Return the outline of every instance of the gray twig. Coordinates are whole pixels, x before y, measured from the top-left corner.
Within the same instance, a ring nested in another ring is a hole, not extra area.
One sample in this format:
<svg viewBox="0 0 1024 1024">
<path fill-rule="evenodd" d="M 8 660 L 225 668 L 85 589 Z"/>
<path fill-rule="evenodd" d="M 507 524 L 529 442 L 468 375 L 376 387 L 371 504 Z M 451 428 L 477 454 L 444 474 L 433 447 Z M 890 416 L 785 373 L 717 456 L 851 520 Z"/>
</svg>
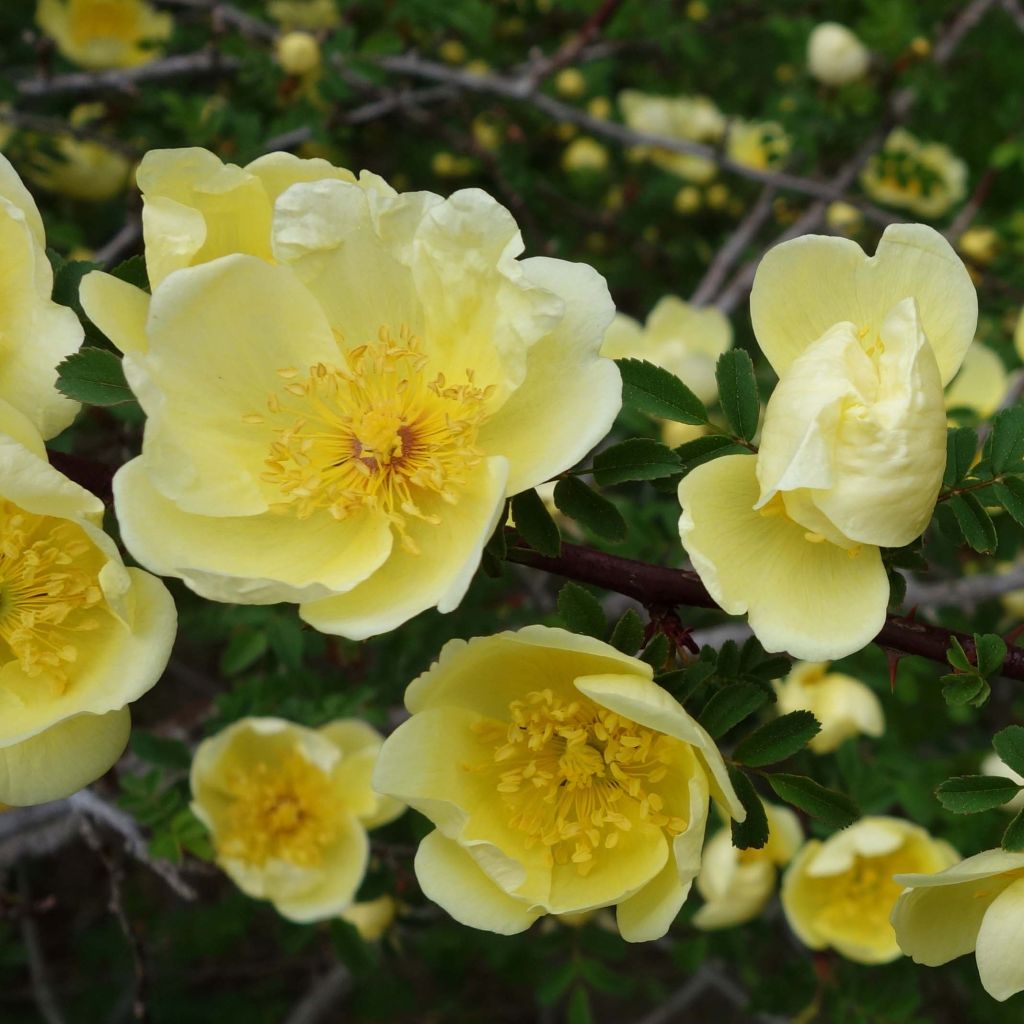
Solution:
<svg viewBox="0 0 1024 1024">
<path fill-rule="evenodd" d="M 25 913 L 20 918 L 21 932 L 28 962 L 33 998 L 41 1016 L 47 1024 L 67 1024 L 56 996 L 44 955 L 38 927 L 33 913 Z M 17 871 L 18 891 L 20 900 L 27 907 L 33 902 L 27 875 L 27 870 L 22 864 Z"/>
<path fill-rule="evenodd" d="M 283 1024 L 317 1024 L 337 1009 L 352 988 L 352 974 L 343 964 L 337 964 L 317 980 L 302 999 L 292 1010 Z"/>
</svg>

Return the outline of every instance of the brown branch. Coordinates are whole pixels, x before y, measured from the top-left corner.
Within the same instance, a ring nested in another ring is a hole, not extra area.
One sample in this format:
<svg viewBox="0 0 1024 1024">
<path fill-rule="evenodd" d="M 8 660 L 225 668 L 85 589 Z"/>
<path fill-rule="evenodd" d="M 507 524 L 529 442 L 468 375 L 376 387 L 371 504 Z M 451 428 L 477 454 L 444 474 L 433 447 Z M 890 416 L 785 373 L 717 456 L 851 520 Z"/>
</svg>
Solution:
<svg viewBox="0 0 1024 1024">
<path fill-rule="evenodd" d="M 41 1017 L 45 1024 L 65 1024 L 66 1020 L 56 996 L 47 963 L 44 956 L 41 938 L 34 914 L 26 913 L 21 916 L 21 933 L 29 968 L 30 978 L 34 1001 Z M 33 900 L 29 885 L 26 866 L 20 865 L 17 873 L 19 898 L 23 907 L 31 907 Z"/>
<path fill-rule="evenodd" d="M 529 73 L 533 87 L 537 88 L 547 78 L 576 61 L 586 47 L 597 39 L 605 26 L 621 5 L 622 0 L 604 0 L 597 9 L 571 39 L 551 56 L 535 62 Z"/>
<path fill-rule="evenodd" d="M 527 548 L 515 546 L 508 549 L 507 560 L 583 583 L 587 583 L 631 597 L 650 609 L 680 606 L 703 608 L 718 608 L 716 603 L 694 572 L 656 566 L 589 548 L 563 543 L 560 556 L 547 557 Z M 886 623 L 873 642 L 900 655 L 916 655 L 946 665 L 946 653 L 953 638 L 958 639 L 970 657 L 974 651 L 973 638 L 967 634 L 914 621 L 909 618 L 888 614 Z M 1012 679 L 1024 680 L 1024 648 L 1010 647 L 1001 674 Z"/>
</svg>

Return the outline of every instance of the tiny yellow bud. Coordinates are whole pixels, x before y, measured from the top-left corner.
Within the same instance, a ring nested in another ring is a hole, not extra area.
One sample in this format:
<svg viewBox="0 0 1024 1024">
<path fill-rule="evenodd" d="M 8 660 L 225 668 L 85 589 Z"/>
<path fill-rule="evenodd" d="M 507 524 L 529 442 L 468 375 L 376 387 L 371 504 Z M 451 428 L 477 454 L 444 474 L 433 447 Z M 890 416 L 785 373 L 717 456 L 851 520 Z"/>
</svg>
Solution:
<svg viewBox="0 0 1024 1024">
<path fill-rule="evenodd" d="M 587 110 L 590 115 L 596 118 L 603 120 L 610 118 L 612 111 L 612 106 L 610 100 L 604 96 L 598 96 L 591 99 L 587 105 Z"/>
<path fill-rule="evenodd" d="M 465 46 L 460 40 L 450 39 L 442 43 L 439 49 L 439 55 L 445 62 L 454 65 L 459 65 L 464 63 L 467 57 L 467 51 Z"/>
<path fill-rule="evenodd" d="M 691 20 L 698 22 L 705 20 L 709 14 L 709 10 L 706 3 L 701 0 L 692 0 L 687 5 L 685 9 L 686 16 Z"/>
<path fill-rule="evenodd" d="M 775 70 L 775 77 L 777 81 L 784 84 L 792 81 L 796 76 L 796 70 L 793 65 L 786 63 L 778 66 Z"/>
<path fill-rule="evenodd" d="M 571 99 L 578 99 L 585 95 L 587 88 L 586 81 L 582 73 L 577 68 L 565 68 L 556 75 L 554 82 L 555 89 L 561 96 Z"/>
<path fill-rule="evenodd" d="M 997 254 L 999 248 L 1000 240 L 996 231 L 990 227 L 972 227 L 962 234 L 957 243 L 957 247 L 962 254 L 974 263 L 983 267 L 989 265 Z"/>
<path fill-rule="evenodd" d="M 305 75 L 316 69 L 320 63 L 320 46 L 312 34 L 301 31 L 291 31 L 278 38 L 276 45 L 276 59 L 278 64 L 285 73 L 294 76 Z"/>
<path fill-rule="evenodd" d="M 573 124 L 569 122 L 561 122 L 555 126 L 555 131 L 556 137 L 562 141 L 568 141 L 575 137 L 578 132 L 578 128 Z"/>
<path fill-rule="evenodd" d="M 489 63 L 482 59 L 478 58 L 468 62 L 465 66 L 465 70 L 471 74 L 481 76 L 487 75 L 490 71 L 491 67 Z"/>
<path fill-rule="evenodd" d="M 708 205 L 711 209 L 720 210 L 725 208 L 730 198 L 730 193 L 728 187 L 721 183 L 714 183 L 705 191 L 705 198 Z"/>
<path fill-rule="evenodd" d="M 910 49 L 913 54 L 921 58 L 929 56 L 932 50 L 932 46 L 930 40 L 922 36 L 918 36 L 913 39 L 910 44 Z"/>
<path fill-rule="evenodd" d="M 562 167 L 569 172 L 581 171 L 594 172 L 600 172 L 607 168 L 609 160 L 607 149 L 595 140 L 587 136 L 582 136 L 573 140 L 566 148 L 562 157 Z"/>
<path fill-rule="evenodd" d="M 863 217 L 859 210 L 851 204 L 840 201 L 834 201 L 826 208 L 826 224 L 832 231 L 848 235 L 854 234 L 859 231 L 863 224 Z"/>
<path fill-rule="evenodd" d="M 478 115 L 473 121 L 471 127 L 474 140 L 480 148 L 493 153 L 500 148 L 502 138 L 500 129 L 483 115 Z"/>
<path fill-rule="evenodd" d="M 605 208 L 611 211 L 617 211 L 623 208 L 624 202 L 624 194 L 623 189 L 617 185 L 610 188 L 604 197 L 603 204 Z"/>
<path fill-rule="evenodd" d="M 684 215 L 688 215 L 693 213 L 700 209 L 703 201 L 701 193 L 699 189 L 692 185 L 688 185 L 681 188 L 676 194 L 673 202 L 673 206 L 676 212 Z"/>
</svg>

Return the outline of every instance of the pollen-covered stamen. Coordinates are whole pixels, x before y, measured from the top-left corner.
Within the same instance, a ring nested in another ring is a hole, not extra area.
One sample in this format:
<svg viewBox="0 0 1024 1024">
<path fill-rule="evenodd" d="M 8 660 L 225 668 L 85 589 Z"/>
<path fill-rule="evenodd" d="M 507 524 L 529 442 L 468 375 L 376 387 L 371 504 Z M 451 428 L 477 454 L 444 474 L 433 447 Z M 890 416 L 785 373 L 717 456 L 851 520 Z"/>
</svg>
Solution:
<svg viewBox="0 0 1024 1024">
<path fill-rule="evenodd" d="M 226 826 L 218 838 L 219 853 L 223 856 L 242 860 L 253 866 L 261 866 L 271 859 L 281 860 L 303 867 L 315 867 L 322 862 L 325 849 L 337 835 L 341 810 L 326 773 L 300 755 L 295 753 L 279 765 L 270 766 L 262 761 L 249 768 L 231 773 L 226 788 L 233 801 L 227 812 Z"/>
<path fill-rule="evenodd" d="M 508 726 L 489 721 L 476 727 L 483 740 L 494 743 L 493 762 L 463 767 L 470 771 L 496 773 L 496 788 L 506 808 L 508 825 L 525 834 L 527 848 L 541 844 L 548 850 L 552 864 L 574 863 L 579 874 L 586 876 L 594 867 L 601 850 L 615 848 L 621 835 L 642 821 L 663 829 L 671 837 L 684 831 L 687 821 L 670 813 L 656 787 L 668 776 L 676 741 L 622 717 L 585 698 L 563 700 L 547 689 L 528 693 L 524 700 L 510 703 Z"/>
<path fill-rule="evenodd" d="M 423 509 L 424 499 L 433 496 L 454 504 L 484 455 L 476 445 L 477 433 L 486 416 L 485 407 L 494 387 L 477 387 L 470 369 L 463 384 L 449 384 L 442 373 L 430 373 L 427 359 L 406 327 L 395 340 L 387 328 L 381 328 L 377 343 L 345 351 L 345 366 L 314 365 L 305 376 L 294 368 L 281 368 L 282 393 L 270 395 L 267 414 L 250 414 L 244 419 L 251 424 L 270 422 L 276 430 L 262 479 L 275 486 L 281 495 L 274 508 L 305 518 L 322 508 L 340 520 L 364 508 L 382 509 L 399 531 L 406 549 L 417 550 L 405 529 L 410 518 L 437 523 L 437 514 Z"/>
<path fill-rule="evenodd" d="M 5 500 L 0 500 L 0 664 L 14 658 L 28 677 L 45 676 L 58 693 L 66 688 L 70 666 L 78 659 L 78 634 L 96 629 L 100 622 L 95 610 L 104 598 L 97 578 L 104 559 L 79 526 L 66 520 L 30 513 Z"/>
</svg>

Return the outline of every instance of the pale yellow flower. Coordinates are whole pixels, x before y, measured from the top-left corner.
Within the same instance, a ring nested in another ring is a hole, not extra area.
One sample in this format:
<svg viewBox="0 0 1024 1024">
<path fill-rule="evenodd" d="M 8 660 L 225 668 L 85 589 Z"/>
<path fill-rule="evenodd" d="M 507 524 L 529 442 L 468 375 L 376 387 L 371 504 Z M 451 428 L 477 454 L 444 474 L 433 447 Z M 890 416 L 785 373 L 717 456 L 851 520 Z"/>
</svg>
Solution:
<svg viewBox="0 0 1024 1024">
<path fill-rule="evenodd" d="M 872 158 L 861 174 L 861 185 L 872 198 L 887 205 L 906 209 L 922 217 L 940 218 L 967 195 L 967 165 L 944 145 L 937 143 L 923 143 L 904 129 L 900 128 L 890 132 L 881 152 Z"/>
<path fill-rule="evenodd" d="M 997 754 L 991 753 L 984 760 L 981 766 L 981 773 L 988 776 L 1007 778 L 1018 784 L 1024 785 L 1024 778 L 1004 763 Z M 1009 813 L 1016 813 L 1024 809 L 1024 789 L 1002 805 L 1002 809 Z"/>
<path fill-rule="evenodd" d="M 856 735 L 881 736 L 886 728 L 882 706 L 874 692 L 862 681 L 843 673 L 829 672 L 827 663 L 797 663 L 784 680 L 776 682 L 777 709 L 781 715 L 800 710 L 811 711 L 822 726 L 821 731 L 809 742 L 810 749 L 817 754 L 825 754 L 833 751 L 847 739 Z"/>
<path fill-rule="evenodd" d="M 579 171 L 600 172 L 606 170 L 609 162 L 608 149 L 592 138 L 587 136 L 581 136 L 569 143 L 562 155 L 561 162 L 563 169 L 570 172 Z"/>
<path fill-rule="evenodd" d="M 730 159 L 742 165 L 759 170 L 766 170 L 784 161 L 791 148 L 791 140 L 781 124 L 773 121 L 765 122 L 751 122 L 735 119 L 729 123 L 726 150 Z"/>
<path fill-rule="evenodd" d="M 153 687 L 168 660 L 176 629 L 175 606 L 163 583 L 142 570 L 124 567 L 114 541 L 102 531 L 103 502 L 49 466 L 42 440 L 24 417 L 5 403 L 0 403 L 0 694 L 0 801 L 13 805 L 37 804 L 64 797 L 104 774 L 124 751 L 130 729 L 128 704 Z"/>
<path fill-rule="evenodd" d="M 882 964 L 898 959 L 902 953 L 889 919 L 904 884 L 893 877 L 906 872 L 935 873 L 953 865 L 960 858 L 953 848 L 912 823 L 889 817 L 866 817 L 824 841 L 809 840 L 796 856 L 784 876 L 781 893 L 782 905 L 791 928 L 804 944 L 815 950 L 831 948 L 847 959 L 864 964 Z"/>
<path fill-rule="evenodd" d="M 719 356 L 732 347 L 733 335 L 730 320 L 716 307 L 696 307 L 675 296 L 663 296 L 652 309 L 643 325 L 623 314 L 617 314 L 606 332 L 601 353 L 611 359 L 634 358 L 648 361 L 678 376 L 699 399 L 706 404 L 714 401 L 717 395 L 715 368 Z"/>
<path fill-rule="evenodd" d="M 705 846 L 695 887 L 706 902 L 693 916 L 693 923 L 698 929 L 709 930 L 731 927 L 750 921 L 761 913 L 775 891 L 778 870 L 790 861 L 803 841 L 803 833 L 797 817 L 788 807 L 765 805 L 769 826 L 769 839 L 763 848 L 740 850 L 733 845 L 729 827 L 720 829 Z"/>
<path fill-rule="evenodd" d="M 508 935 L 522 931 L 543 914 L 575 913 L 615 905 L 619 931 L 628 942 L 663 936 L 677 914 L 698 871 L 711 795 L 737 820 L 744 816 L 715 743 L 669 694 L 653 683 L 651 667 L 594 639 L 536 625 L 513 633 L 446 644 L 437 663 L 409 686 L 405 702 L 412 715 L 384 744 L 374 778 L 376 788 L 412 805 L 437 826 L 419 846 L 414 867 L 424 893 L 463 924 Z"/>
<path fill-rule="evenodd" d="M 731 455 L 696 468 L 679 485 L 681 539 L 699 575 L 718 604 L 730 614 L 749 613 L 750 625 L 768 651 L 785 650 L 806 661 L 837 658 L 862 648 L 883 625 L 889 588 L 879 548 L 904 546 L 920 534 L 930 519 L 945 467 L 946 431 L 943 387 L 955 374 L 974 335 L 978 301 L 966 269 L 942 235 L 923 225 L 895 225 L 887 228 L 872 259 L 850 240 L 807 235 L 773 248 L 759 266 L 751 297 L 751 318 L 759 344 L 780 379 L 767 405 L 758 457 Z"/>
<path fill-rule="evenodd" d="M 149 44 L 165 42 L 172 33 L 173 20 L 170 14 L 157 12 L 147 0 L 37 0 L 36 20 L 42 31 L 52 38 L 61 54 L 74 63 L 86 68 L 95 70 L 138 66 L 160 56 L 160 50 Z"/>
<path fill-rule="evenodd" d="M 385 894 L 375 899 L 354 903 L 342 910 L 340 916 L 357 930 L 361 938 L 366 942 L 375 942 L 382 938 L 396 918 L 397 904 L 392 896 Z"/>
<path fill-rule="evenodd" d="M 31 163 L 25 167 L 25 176 L 33 183 L 47 190 L 85 201 L 105 201 L 122 192 L 128 183 L 133 165 L 124 155 L 102 142 L 90 139 L 79 139 L 70 131 L 46 137 L 46 146 L 36 146 L 33 150 Z M 84 128 L 104 115 L 105 109 L 102 104 L 80 104 L 71 111 L 68 121 L 73 128 Z"/>
<path fill-rule="evenodd" d="M 836 22 L 825 22 L 816 26 L 809 37 L 807 48 L 807 63 L 810 74 L 823 84 L 836 87 L 856 81 L 864 76 L 870 64 L 870 53 L 860 40 L 851 30 Z"/>
<path fill-rule="evenodd" d="M 903 874 L 896 878 L 898 885 L 908 887 L 899 898 L 891 919 L 900 948 L 916 962 L 935 967 L 974 951 L 982 985 L 991 997 L 1001 1002 L 1024 989 L 1024 945 L 1020 923 L 1024 920 L 1024 854 L 994 849 L 972 856 L 939 873 Z"/>
<path fill-rule="evenodd" d="M 859 209 L 851 204 L 841 201 L 834 201 L 827 206 L 825 218 L 828 228 L 834 232 L 841 234 L 850 235 L 856 234 L 863 225 L 863 216 Z"/>
<path fill-rule="evenodd" d="M 275 54 L 277 63 L 286 74 L 296 76 L 306 75 L 316 70 L 320 65 L 320 47 L 315 37 L 307 32 L 295 30 L 285 33 L 275 43 Z"/>
<path fill-rule="evenodd" d="M 269 900 L 282 915 L 296 922 L 320 921 L 337 915 L 350 906 L 365 874 L 369 847 L 367 830 L 390 822 L 405 810 L 399 802 L 373 792 L 371 777 L 381 745 L 381 736 L 367 724 L 355 719 L 340 719 L 314 730 L 277 718 L 244 718 L 199 745 L 191 767 L 192 810 L 210 831 L 218 864 L 248 896 Z"/>
<path fill-rule="evenodd" d="M 424 192 L 399 194 L 366 172 L 357 185 L 326 163 L 276 154 L 243 168 L 221 166 L 212 154 L 191 150 L 149 153 L 139 169 L 152 297 L 102 273 L 86 277 L 80 295 L 91 318 L 125 352 L 124 369 L 147 415 L 142 455 L 118 471 L 114 486 L 122 537 L 138 560 L 211 599 L 246 603 L 297 602 L 304 619 L 323 631 L 359 638 L 387 631 L 428 607 L 452 610 L 461 601 L 508 496 L 550 479 L 579 460 L 606 434 L 620 406 L 621 382 L 615 365 L 597 354 L 613 309 L 603 279 L 588 267 L 544 257 L 520 261 L 521 238 L 511 214 L 481 190 L 461 190 L 448 199 Z"/>
<path fill-rule="evenodd" d="M 645 94 L 634 90 L 626 90 L 619 94 L 618 101 L 625 123 L 637 132 L 712 144 L 721 139 L 725 130 L 725 118 L 710 99 L 702 96 L 674 97 Z M 714 161 L 700 156 L 693 156 L 653 147 L 640 147 L 636 155 L 686 180 L 702 184 L 713 178 L 717 171 Z"/>
<path fill-rule="evenodd" d="M 336 0 L 271 0 L 267 5 L 268 14 L 286 31 L 299 30 L 312 32 L 332 28 L 341 22 Z"/>
<path fill-rule="evenodd" d="M 966 352 L 961 369 L 946 389 L 945 400 L 948 409 L 965 408 L 970 409 L 981 419 L 987 419 L 997 411 L 1005 396 L 1009 385 L 1009 378 L 1001 358 L 990 348 L 976 340 Z"/>
<path fill-rule="evenodd" d="M 983 267 L 987 266 L 995 259 L 1000 247 L 1000 236 L 993 228 L 986 226 L 975 226 L 966 230 L 957 241 L 957 248 L 966 257 L 977 265 Z"/>
<path fill-rule="evenodd" d="M 51 301 L 53 275 L 47 255 L 43 224 L 35 203 L 8 160 L 0 154 L 0 249 L 4 254 L 4 268 L 0 278 L 0 399 L 14 406 L 48 440 L 70 424 L 80 406 L 56 391 L 57 365 L 81 346 L 83 330 L 74 312 Z"/>
</svg>

